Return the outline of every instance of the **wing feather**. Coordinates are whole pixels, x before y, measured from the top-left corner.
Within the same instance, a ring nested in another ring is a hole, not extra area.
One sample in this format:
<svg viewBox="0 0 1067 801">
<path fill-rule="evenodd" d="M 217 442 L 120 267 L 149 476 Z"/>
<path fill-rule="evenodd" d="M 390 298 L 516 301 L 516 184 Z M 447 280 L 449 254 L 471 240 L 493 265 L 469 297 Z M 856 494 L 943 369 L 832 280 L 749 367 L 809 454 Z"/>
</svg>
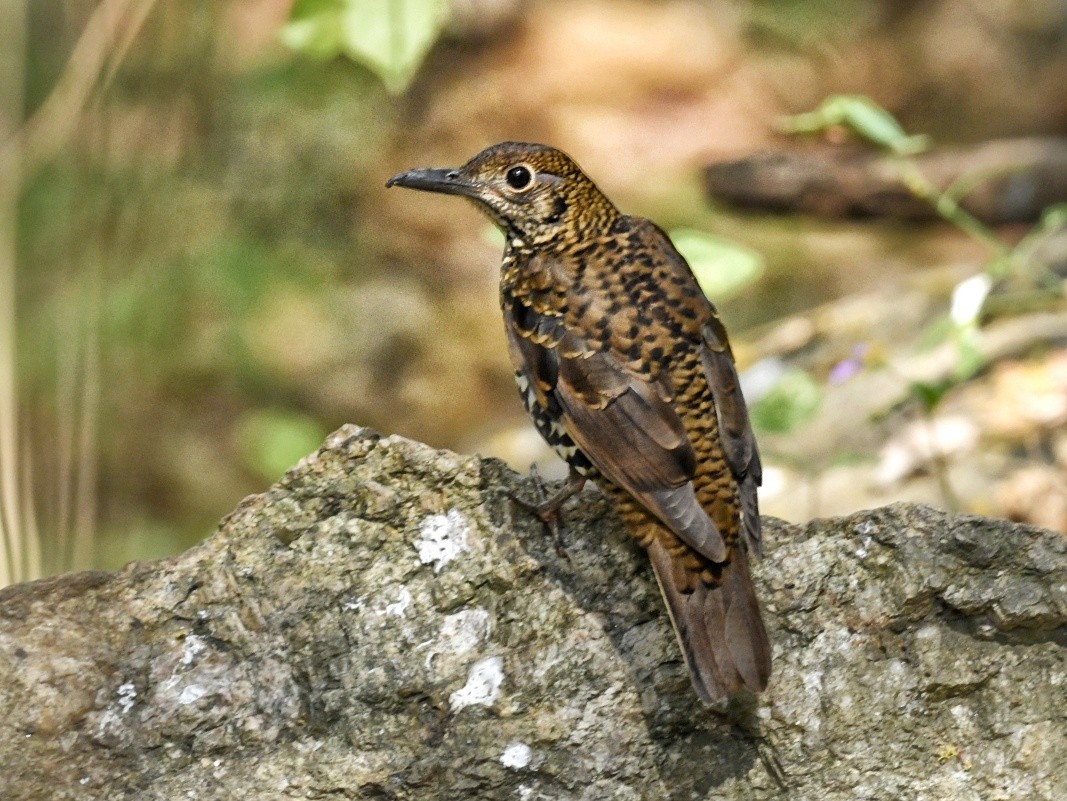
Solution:
<svg viewBox="0 0 1067 801">
<path fill-rule="evenodd" d="M 703 322 L 701 330 L 703 342 L 701 357 L 704 373 L 713 396 L 723 453 L 738 486 L 744 536 L 748 548 L 756 556 L 762 556 L 761 526 L 758 509 L 757 489 L 762 482 L 762 466 L 726 331 L 713 305 L 700 291 L 692 300 L 704 307 L 698 315 Z M 648 227 L 649 235 L 655 239 L 655 252 L 664 254 L 672 263 L 677 273 L 692 276 L 692 271 L 663 230 L 650 223 Z"/>
<path fill-rule="evenodd" d="M 724 327 L 715 312 L 702 329 L 704 343 L 701 352 L 703 368 L 713 395 L 724 456 L 738 484 L 742 513 L 742 528 L 748 548 L 757 556 L 762 556 L 761 526 L 759 517 L 757 489 L 762 480 L 762 467 L 751 424 L 733 357 Z"/>
<path fill-rule="evenodd" d="M 660 387 L 646 377 L 635 374 L 610 352 L 592 350 L 572 332 L 558 331 L 560 348 L 545 347 L 526 332 L 542 333 L 547 327 L 528 306 L 519 313 L 505 309 L 506 319 L 522 319 L 523 326 L 508 325 L 509 350 L 523 360 L 521 365 L 543 396 L 547 408 L 558 408 L 564 428 L 580 449 L 605 477 L 624 488 L 689 546 L 711 560 L 721 562 L 727 559 L 727 549 L 721 533 L 697 500 L 692 482 L 696 469 L 696 456 L 682 421 Z M 560 329 L 563 323 L 552 318 Z"/>
</svg>

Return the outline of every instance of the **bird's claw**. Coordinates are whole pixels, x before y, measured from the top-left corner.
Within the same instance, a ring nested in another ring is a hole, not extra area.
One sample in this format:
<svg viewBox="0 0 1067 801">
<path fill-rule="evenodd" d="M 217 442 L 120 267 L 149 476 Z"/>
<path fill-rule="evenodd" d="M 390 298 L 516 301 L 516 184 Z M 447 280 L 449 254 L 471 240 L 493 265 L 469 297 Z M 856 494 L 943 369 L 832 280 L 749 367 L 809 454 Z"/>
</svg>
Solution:
<svg viewBox="0 0 1067 801">
<path fill-rule="evenodd" d="M 563 504 L 568 498 L 576 492 L 573 481 L 556 495 L 549 497 L 545 484 L 539 473 L 536 464 L 532 464 L 529 475 L 537 497 L 537 501 L 530 501 L 522 497 L 516 492 L 509 493 L 512 500 L 517 504 L 536 516 L 544 525 L 551 536 L 557 555 L 569 561 L 569 557 L 562 541 L 560 522 L 560 511 Z"/>
<path fill-rule="evenodd" d="M 530 467 L 529 478 L 533 482 L 536 500 L 529 500 L 523 497 L 517 492 L 512 491 L 508 494 L 514 502 L 529 512 L 537 516 L 541 521 L 546 523 L 557 518 L 558 510 L 549 506 L 549 500 L 544 482 L 541 478 L 535 464 Z"/>
</svg>

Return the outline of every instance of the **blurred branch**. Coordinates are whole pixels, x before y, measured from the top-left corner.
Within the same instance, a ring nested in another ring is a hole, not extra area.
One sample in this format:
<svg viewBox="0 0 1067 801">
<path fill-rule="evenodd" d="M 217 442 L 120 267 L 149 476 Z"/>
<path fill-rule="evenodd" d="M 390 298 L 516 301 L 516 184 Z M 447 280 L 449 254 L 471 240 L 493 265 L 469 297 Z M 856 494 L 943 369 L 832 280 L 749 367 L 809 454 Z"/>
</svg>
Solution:
<svg viewBox="0 0 1067 801">
<path fill-rule="evenodd" d="M 30 118 L 22 123 L 24 96 L 28 6 L 26 0 L 7 1 L 0 9 L 0 53 L 5 57 L 0 66 L 0 262 L 0 586 L 41 575 L 42 557 L 35 504 L 32 446 L 27 427 L 20 431 L 16 361 L 16 269 L 18 204 L 23 179 L 56 156 L 70 138 L 93 95 L 110 82 L 141 29 L 156 0 L 104 0 L 94 9 L 53 90 Z M 95 422 L 88 410 L 95 407 L 100 385 L 91 369 L 83 393 L 82 423 L 75 448 L 59 442 L 60 468 L 69 467 L 73 449 L 81 455 L 79 477 L 74 503 L 79 516 L 74 535 L 75 560 L 84 560 L 95 501 L 92 494 L 96 476 L 85 453 L 95 438 Z M 86 360 L 99 360 L 93 331 L 86 345 Z M 70 513 L 60 508 L 60 523 Z"/>
<path fill-rule="evenodd" d="M 25 517 L 23 523 L 25 535 L 25 549 L 23 578 L 28 580 L 43 576 L 43 561 L 40 531 L 37 518 L 35 500 L 33 496 L 34 484 L 34 464 L 30 437 L 27 426 L 22 440 L 21 504 L 21 509 Z"/>
<path fill-rule="evenodd" d="M 710 197 L 744 208 L 783 212 L 802 212 L 827 217 L 890 217 L 917 220 L 935 219 L 939 214 L 926 197 L 917 197 L 896 155 L 846 147 L 772 151 L 708 166 L 705 171 L 705 188 Z M 911 157 L 920 175 L 939 192 L 946 192 L 966 213 L 987 224 L 1036 221 L 1047 206 L 1067 200 L 1067 138 L 1030 138 L 993 141 L 966 148 L 947 149 Z"/>
<path fill-rule="evenodd" d="M 15 277 L 17 210 L 21 179 L 18 143 L 0 150 L 0 536 L 0 587 L 23 578 L 23 549 L 26 531 L 23 527 L 20 512 L 18 421 L 15 361 Z M 21 119 L 25 70 L 27 0 L 11 0 L 0 9 L 0 132 L 14 130 Z"/>
<path fill-rule="evenodd" d="M 95 88 L 112 77 L 143 25 L 156 0 L 103 0 L 91 16 L 53 90 L 29 120 L 0 147 L 0 179 L 4 178 L 17 157 L 21 162 L 23 172 L 29 174 L 55 156 L 71 135 Z"/>
<path fill-rule="evenodd" d="M 96 487 L 98 478 L 97 445 L 98 417 L 96 412 L 100 404 L 101 385 L 100 376 L 101 367 L 99 310 L 102 304 L 102 295 L 100 261 L 96 259 L 90 276 L 87 296 L 92 300 L 87 305 L 84 322 L 85 334 L 81 362 L 82 384 L 78 399 L 81 406 L 80 420 L 76 432 L 72 430 L 70 434 L 77 437 L 74 447 L 77 458 L 73 500 L 74 519 L 71 533 L 73 537 L 72 547 L 61 556 L 67 559 L 65 569 L 87 569 L 92 563 L 92 547 L 95 536 L 95 525 L 97 509 Z"/>
</svg>

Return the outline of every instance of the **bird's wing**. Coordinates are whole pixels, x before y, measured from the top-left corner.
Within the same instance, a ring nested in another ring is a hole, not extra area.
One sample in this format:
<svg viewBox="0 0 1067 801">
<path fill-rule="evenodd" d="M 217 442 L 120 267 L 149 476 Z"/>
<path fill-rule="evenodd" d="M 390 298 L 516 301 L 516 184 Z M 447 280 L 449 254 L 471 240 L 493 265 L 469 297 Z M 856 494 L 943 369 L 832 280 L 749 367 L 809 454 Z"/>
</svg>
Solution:
<svg viewBox="0 0 1067 801">
<path fill-rule="evenodd" d="M 512 357 L 546 407 L 557 411 L 568 434 L 592 463 L 607 478 L 627 491 L 689 546 L 712 561 L 723 562 L 729 556 L 721 533 L 697 500 L 691 479 L 696 473 L 696 458 L 682 421 L 672 405 L 666 387 L 630 369 L 612 353 L 592 348 L 580 337 L 565 328 L 561 318 L 538 312 L 518 301 L 504 312 Z"/>
<path fill-rule="evenodd" d="M 712 303 L 701 293 L 694 299 L 701 305 L 702 337 L 701 358 L 704 372 L 714 400 L 721 445 L 725 458 L 738 485 L 742 514 L 742 527 L 748 547 L 756 556 L 762 556 L 761 526 L 758 509 L 757 489 L 762 483 L 762 467 L 727 333 Z M 662 230 L 649 222 L 650 235 L 655 241 L 655 250 L 666 255 L 677 273 L 690 276 L 696 286 L 696 281 L 688 264 Z"/>
<path fill-rule="evenodd" d="M 762 556 L 761 526 L 758 508 L 757 488 L 762 482 L 762 465 L 726 332 L 713 308 L 711 316 L 702 328 L 703 344 L 701 355 L 704 371 L 713 395 L 723 451 L 727 462 L 738 483 L 742 512 L 742 527 L 748 547 L 756 556 Z"/>
</svg>

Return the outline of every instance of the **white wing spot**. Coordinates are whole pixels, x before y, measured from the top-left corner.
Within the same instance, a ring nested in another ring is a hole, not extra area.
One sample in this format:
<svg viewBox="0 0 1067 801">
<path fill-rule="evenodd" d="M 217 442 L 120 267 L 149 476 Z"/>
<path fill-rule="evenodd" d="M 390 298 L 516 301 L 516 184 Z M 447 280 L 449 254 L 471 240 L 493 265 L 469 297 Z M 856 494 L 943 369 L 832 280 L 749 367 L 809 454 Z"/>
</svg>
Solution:
<svg viewBox="0 0 1067 801">
<path fill-rule="evenodd" d="M 574 459 L 577 452 L 577 447 L 573 446 L 557 446 L 556 450 L 563 460 L 569 462 Z"/>
</svg>

